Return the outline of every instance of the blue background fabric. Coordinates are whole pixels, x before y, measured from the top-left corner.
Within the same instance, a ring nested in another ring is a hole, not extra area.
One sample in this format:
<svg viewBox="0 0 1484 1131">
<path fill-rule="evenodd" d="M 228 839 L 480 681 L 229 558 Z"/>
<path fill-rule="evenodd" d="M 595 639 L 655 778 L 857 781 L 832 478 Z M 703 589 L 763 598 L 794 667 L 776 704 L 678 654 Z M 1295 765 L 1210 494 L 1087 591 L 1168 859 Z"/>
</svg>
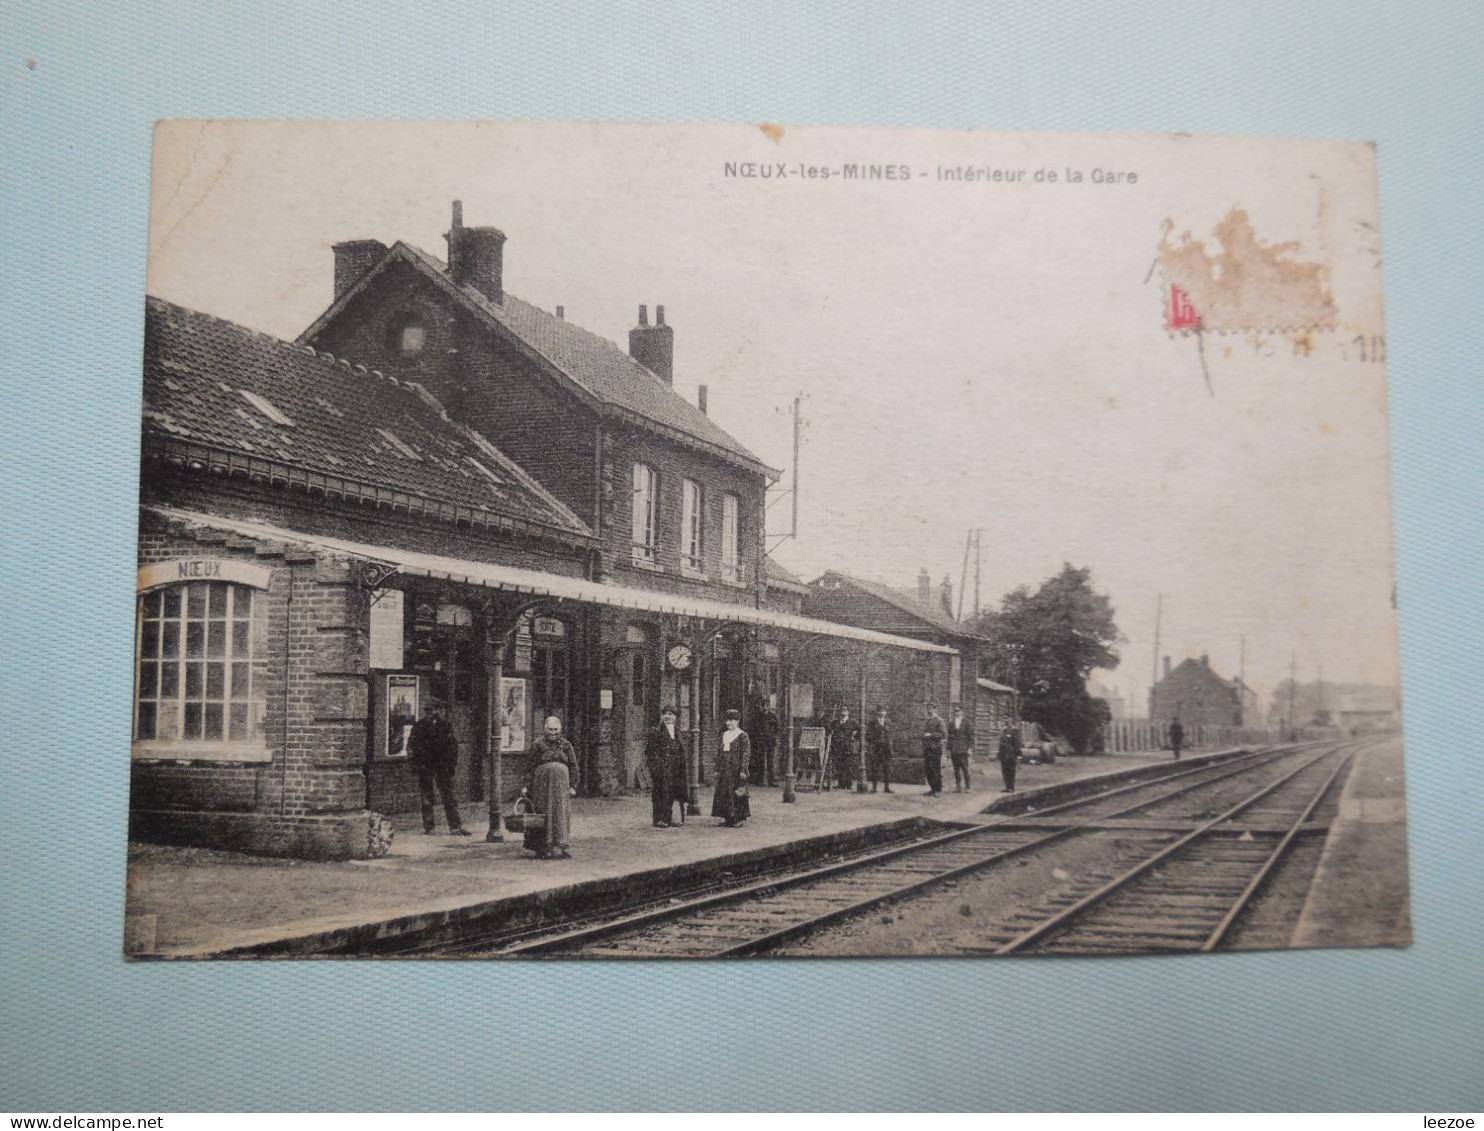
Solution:
<svg viewBox="0 0 1484 1131">
<path fill-rule="evenodd" d="M 1293 0 L 913 4 L 785 3 L 257 3 L 222 7 L 141 0 L 97 4 L 0 2 L 0 333 L 5 727 L 0 728 L 0 1106 L 10 1110 L 581 1109 L 1476 1109 L 1484 1105 L 1484 1000 L 1478 934 L 1484 866 L 1478 831 L 1484 770 L 1475 723 L 1484 673 L 1479 561 L 1484 554 L 1484 457 L 1476 318 L 1483 298 L 1481 7 L 1460 1 Z M 1410 951 L 1273 953 L 1185 959 L 591 965 L 357 962 L 125 965 L 121 955 L 140 362 L 151 125 L 159 117 L 406 117 L 720 121 L 1186 132 L 1372 139 L 1379 143 L 1416 938 Z M 557 1000 L 563 1007 L 537 1024 L 522 1004 Z"/>
</svg>

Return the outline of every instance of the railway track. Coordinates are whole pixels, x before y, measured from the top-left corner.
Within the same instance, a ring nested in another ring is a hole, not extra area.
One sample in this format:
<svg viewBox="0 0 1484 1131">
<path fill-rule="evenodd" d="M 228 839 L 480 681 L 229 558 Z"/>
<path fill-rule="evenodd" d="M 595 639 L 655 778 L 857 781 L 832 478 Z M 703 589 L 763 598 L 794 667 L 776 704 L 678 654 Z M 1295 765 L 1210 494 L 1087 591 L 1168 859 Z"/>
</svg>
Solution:
<svg viewBox="0 0 1484 1131">
<path fill-rule="evenodd" d="M 1256 793 L 1241 805 L 1199 825 L 1205 830 L 1233 820 L 1264 797 L 1276 799 L 1261 817 L 1271 827 L 1278 795 L 1301 774 L 1336 754 L 1329 745 L 1315 754 L 1311 747 L 1256 751 L 1218 764 L 1174 770 L 1156 779 L 1131 783 L 1087 797 L 827 863 L 768 876 L 580 924 L 568 923 L 515 936 L 487 935 L 429 949 L 487 956 L 608 957 L 732 957 L 758 953 L 885 902 L 900 899 L 1090 831 L 1112 827 L 1126 829 L 1112 859 L 1106 860 L 1096 888 L 1085 893 L 1089 907 L 1108 898 L 1101 890 L 1131 871 L 1174 858 L 1168 849 L 1191 840 L 1180 834 L 1210 806 L 1202 795 L 1243 775 L 1253 775 Z M 1031 944 L 1018 937 L 993 940 L 992 953 L 1015 942 L 1013 952 Z M 1050 913 L 1060 914 L 1085 898 L 1080 894 Z M 1246 856 L 1249 842 L 1239 839 L 1235 855 Z M 1153 821 L 1139 821 L 1139 814 L 1162 813 Z M 1314 809 L 1311 805 L 1296 822 L 1300 828 Z"/>
<path fill-rule="evenodd" d="M 1220 947 L 1239 918 L 1294 845 L 1353 757 L 1354 750 L 1342 746 L 1324 751 L 1203 824 L 1114 875 L 1083 885 L 1090 890 L 1065 894 L 1040 909 L 1015 916 L 1024 929 L 1011 929 L 984 946 L 958 948 L 967 953 L 1105 954 L 1114 952 L 1211 951 Z M 1259 834 L 1238 825 L 1238 818 L 1256 819 L 1266 826 Z"/>
</svg>

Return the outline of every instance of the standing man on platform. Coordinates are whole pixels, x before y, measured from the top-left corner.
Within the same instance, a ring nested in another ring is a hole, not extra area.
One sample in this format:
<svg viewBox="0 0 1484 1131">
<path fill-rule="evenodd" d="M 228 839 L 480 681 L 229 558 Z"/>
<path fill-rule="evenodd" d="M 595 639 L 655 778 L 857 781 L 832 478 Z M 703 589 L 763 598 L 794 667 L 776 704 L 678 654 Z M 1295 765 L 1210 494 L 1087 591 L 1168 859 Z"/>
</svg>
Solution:
<svg viewBox="0 0 1484 1131">
<path fill-rule="evenodd" d="M 651 780 L 652 819 L 654 828 L 669 828 L 672 824 L 674 803 L 678 800 L 681 807 L 681 824 L 684 820 L 686 801 L 685 763 L 685 745 L 677 730 L 678 713 L 673 705 L 667 704 L 661 710 L 661 723 L 650 731 L 646 740 L 645 757 Z"/>
<path fill-rule="evenodd" d="M 451 835 L 464 836 L 472 835 L 463 827 L 454 791 L 454 779 L 458 758 L 458 741 L 447 719 L 444 704 L 438 700 L 430 700 L 424 716 L 413 725 L 408 740 L 408 755 L 417 775 L 421 799 L 421 810 L 424 835 L 432 835 L 435 830 L 435 787 L 441 799 Z M 498 820 L 497 812 L 491 819 Z"/>
<path fill-rule="evenodd" d="M 890 772 L 892 753 L 891 737 L 887 723 L 887 712 L 885 706 L 876 706 L 873 718 L 868 725 L 865 736 L 868 772 L 871 784 L 871 792 L 877 792 L 878 781 L 884 785 L 884 792 L 893 792 L 890 785 Z"/>
<path fill-rule="evenodd" d="M 756 715 L 756 732 L 753 736 L 753 757 L 754 765 L 749 775 L 754 784 L 776 785 L 776 749 L 781 730 L 779 717 L 766 700 L 762 700 Z"/>
<path fill-rule="evenodd" d="M 850 790 L 856 766 L 857 748 L 860 732 L 858 723 L 852 719 L 848 708 L 841 707 L 837 720 L 830 727 L 830 754 L 839 787 L 843 790 Z"/>
<path fill-rule="evenodd" d="M 1004 783 L 1003 793 L 1015 793 L 1016 774 L 1022 749 L 1019 728 L 1012 722 L 1005 726 L 999 742 L 997 754 Z"/>
<path fill-rule="evenodd" d="M 1176 716 L 1172 721 L 1168 732 L 1174 760 L 1179 760 L 1182 747 L 1184 743 L 1184 728 Z"/>
<path fill-rule="evenodd" d="M 928 715 L 924 725 L 922 744 L 925 776 L 928 786 L 927 795 L 935 797 L 940 796 L 942 791 L 941 764 L 944 744 L 946 737 L 946 728 L 944 722 L 937 712 L 935 705 L 930 704 L 926 707 Z"/>
<path fill-rule="evenodd" d="M 974 728 L 964 717 L 962 706 L 954 705 L 953 715 L 948 727 L 948 746 L 955 778 L 955 792 L 965 792 L 970 790 L 970 761 L 972 757 L 975 740 Z"/>
</svg>

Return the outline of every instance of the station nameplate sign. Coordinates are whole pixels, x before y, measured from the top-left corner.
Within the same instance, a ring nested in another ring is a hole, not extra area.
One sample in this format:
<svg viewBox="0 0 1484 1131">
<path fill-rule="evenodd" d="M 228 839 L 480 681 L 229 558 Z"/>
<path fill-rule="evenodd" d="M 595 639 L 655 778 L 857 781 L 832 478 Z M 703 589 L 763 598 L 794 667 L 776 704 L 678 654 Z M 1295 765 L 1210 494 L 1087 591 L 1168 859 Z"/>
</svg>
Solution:
<svg viewBox="0 0 1484 1131">
<path fill-rule="evenodd" d="M 137 590 L 141 592 L 166 585 L 195 581 L 219 581 L 241 584 L 260 589 L 269 589 L 272 571 L 267 567 L 231 559 L 192 557 L 157 563 L 139 568 L 137 576 Z"/>
</svg>

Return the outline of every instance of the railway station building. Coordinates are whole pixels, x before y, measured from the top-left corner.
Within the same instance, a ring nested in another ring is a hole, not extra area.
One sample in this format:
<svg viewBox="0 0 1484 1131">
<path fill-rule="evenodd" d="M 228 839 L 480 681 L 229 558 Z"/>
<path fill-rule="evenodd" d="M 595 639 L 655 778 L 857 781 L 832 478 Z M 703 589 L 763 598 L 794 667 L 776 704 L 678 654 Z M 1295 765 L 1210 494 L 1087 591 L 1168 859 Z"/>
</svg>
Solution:
<svg viewBox="0 0 1484 1131">
<path fill-rule="evenodd" d="M 390 842 L 386 814 L 417 809 L 417 783 L 406 758 L 406 731 L 432 698 L 447 704 L 461 747 L 459 794 L 503 806 L 518 792 L 542 718 L 557 715 L 580 756 L 576 787 L 590 797 L 644 789 L 643 739 L 663 703 L 675 703 L 689 739 L 692 796 L 712 775 L 714 737 L 725 709 L 777 710 L 788 744 L 842 670 L 891 655 L 935 688 L 961 669 L 956 648 L 933 640 L 802 615 L 808 588 L 764 554 L 764 490 L 776 473 L 672 388 L 673 328 L 643 308 L 625 350 L 502 290 L 503 233 L 464 227 L 456 205 L 446 263 L 410 246 L 362 240 L 335 246 L 333 304 L 292 344 L 156 299 L 148 300 L 131 827 L 136 837 L 292 856 L 350 858 L 380 855 Z"/>
<path fill-rule="evenodd" d="M 992 643 L 953 618 L 942 603 L 935 603 L 926 571 L 921 572 L 916 593 L 833 569 L 809 583 L 802 611 L 813 617 L 930 643 L 953 652 L 946 667 L 896 649 L 884 648 L 850 666 L 833 667 L 824 686 L 823 700 L 828 707 L 848 706 L 863 713 L 878 704 L 887 706 L 895 751 L 904 771 L 920 772 L 920 724 L 930 703 L 947 719 L 953 707 L 961 705 L 980 737 L 980 757 L 990 750 L 990 737 L 1014 714 L 1013 690 L 986 677 L 992 661 Z"/>
</svg>

